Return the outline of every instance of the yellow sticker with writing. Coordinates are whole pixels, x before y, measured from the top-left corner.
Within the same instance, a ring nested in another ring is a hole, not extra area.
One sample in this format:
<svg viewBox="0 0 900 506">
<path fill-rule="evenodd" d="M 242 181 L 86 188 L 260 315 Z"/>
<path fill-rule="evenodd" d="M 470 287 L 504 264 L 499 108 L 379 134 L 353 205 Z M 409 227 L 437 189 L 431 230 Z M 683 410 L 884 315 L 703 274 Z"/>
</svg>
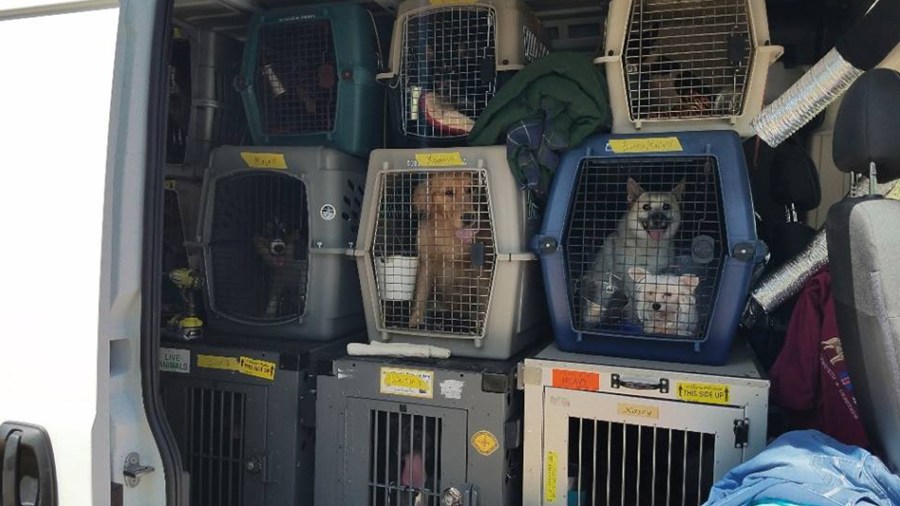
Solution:
<svg viewBox="0 0 900 506">
<path fill-rule="evenodd" d="M 887 193 L 886 197 L 892 199 L 896 200 L 900 200 L 900 183 L 898 183 L 893 186 L 893 188 Z"/>
<path fill-rule="evenodd" d="M 239 372 L 245 375 L 251 376 L 272 381 L 274 380 L 276 364 L 272 362 L 241 356 L 239 362 L 240 368 Z"/>
<path fill-rule="evenodd" d="M 474 449 L 480 454 L 484 456 L 488 456 L 494 453 L 499 448 L 499 443 L 496 437 L 491 432 L 482 430 L 475 433 L 471 439 L 471 443 Z"/>
<path fill-rule="evenodd" d="M 608 142 L 608 150 L 618 154 L 639 153 L 668 152 L 679 152 L 683 151 L 682 145 L 677 137 L 657 137 L 651 138 L 624 139 L 610 139 Z"/>
<path fill-rule="evenodd" d="M 689 402 L 698 403 L 725 405 L 729 404 L 730 398 L 730 392 L 729 385 L 723 384 L 718 384 L 687 382 L 678 382 L 676 385 L 676 392 L 678 399 Z"/>
<path fill-rule="evenodd" d="M 655 406 L 640 405 L 634 404 L 618 403 L 617 409 L 619 416 L 638 417 L 652 419 L 659 419 L 659 408 Z"/>
<path fill-rule="evenodd" d="M 545 470 L 546 474 L 545 481 L 545 502 L 555 502 L 557 499 L 557 482 L 558 454 L 554 451 L 547 451 Z"/>
<path fill-rule="evenodd" d="M 416 165 L 419 167 L 453 167 L 464 166 L 465 163 L 460 152 L 430 152 L 428 153 L 417 153 L 415 156 Z"/>
<path fill-rule="evenodd" d="M 175 180 L 165 180 L 164 183 L 164 189 L 173 191 L 177 189 L 177 184 Z"/>
<path fill-rule="evenodd" d="M 384 394 L 431 399 L 433 396 L 433 391 L 434 375 L 433 371 L 382 367 L 380 371 L 380 392 Z"/>
<path fill-rule="evenodd" d="M 209 355 L 197 354 L 197 367 L 230 371 L 240 371 L 240 363 L 238 359 L 234 357 L 230 357 Z"/>
<path fill-rule="evenodd" d="M 285 158 L 283 154 L 271 153 L 241 152 L 241 156 L 249 168 L 262 169 L 287 169 L 287 166 Z"/>
</svg>

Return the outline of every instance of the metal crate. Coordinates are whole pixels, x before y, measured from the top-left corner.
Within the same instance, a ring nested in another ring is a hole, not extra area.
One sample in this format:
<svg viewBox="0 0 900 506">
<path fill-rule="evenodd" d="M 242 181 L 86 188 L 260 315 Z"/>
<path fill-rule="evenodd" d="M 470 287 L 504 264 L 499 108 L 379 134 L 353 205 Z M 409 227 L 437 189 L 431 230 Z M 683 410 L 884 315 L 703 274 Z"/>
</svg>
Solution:
<svg viewBox="0 0 900 506">
<path fill-rule="evenodd" d="M 504 74 L 521 69 L 528 63 L 550 52 L 538 21 L 520 0 L 480 0 L 468 2 L 442 2 L 438 4 L 424 0 L 407 0 L 400 5 L 392 41 L 389 72 L 379 74 L 378 79 L 387 82 L 392 94 L 390 98 L 392 121 L 402 136 L 422 144 L 451 140 L 457 144 L 465 138 L 502 83 Z"/>
<path fill-rule="evenodd" d="M 298 339 L 329 340 L 359 331 L 364 326 L 356 267 L 350 252 L 358 231 L 364 186 L 365 162 L 331 149 L 318 147 L 258 148 L 223 147 L 215 151 L 204 181 L 200 241 L 204 256 L 207 283 L 206 298 L 210 328 L 227 332 Z"/>
<path fill-rule="evenodd" d="M 521 416 L 523 411 L 521 393 L 516 390 L 516 361 L 484 361 L 462 360 L 428 361 L 347 357 L 335 362 L 332 374 L 318 378 L 317 416 L 319 420 L 342 420 L 342 423 L 319 424 L 317 428 L 316 479 L 316 504 L 323 506 L 353 506 L 360 505 L 397 506 L 404 505 L 437 506 L 442 504 L 521 506 Z M 444 502 L 447 496 L 457 498 L 459 502 Z"/>
<path fill-rule="evenodd" d="M 767 252 L 756 237 L 747 171 L 739 138 L 731 131 L 681 133 L 666 137 L 628 136 L 597 136 L 564 156 L 550 197 L 544 227 L 536 242 L 542 257 L 557 339 L 565 350 L 660 360 L 715 363 L 725 360 L 749 286 L 751 273 Z"/>
<path fill-rule="evenodd" d="M 169 67 L 169 107 L 166 163 L 195 167 L 204 167 L 208 162 L 211 150 L 218 146 L 226 144 L 241 144 L 247 133 L 247 123 L 240 97 L 232 84 L 238 73 L 242 49 L 242 43 L 222 34 L 209 30 L 186 28 L 178 30 L 172 46 Z"/>
<path fill-rule="evenodd" d="M 159 354 L 163 403 L 167 419 L 177 442 L 184 469 L 190 478 L 190 505 L 195 506 L 291 506 L 312 504 L 315 448 L 315 391 L 317 374 L 330 369 L 330 360 L 342 353 L 346 343 L 301 344 L 288 350 L 282 345 L 262 344 L 258 341 L 253 344 L 210 345 L 197 343 L 164 343 Z"/>
<path fill-rule="evenodd" d="M 357 254 L 370 338 L 374 340 L 433 344 L 449 348 L 454 355 L 501 359 L 512 356 L 541 333 L 545 321 L 544 298 L 536 257 L 527 251 L 527 240 L 538 226 L 538 216 L 515 181 L 507 163 L 504 146 L 480 148 L 463 148 L 452 151 L 418 150 L 375 150 L 371 156 Z"/>
<path fill-rule="evenodd" d="M 749 122 L 761 109 L 769 66 L 782 55 L 782 47 L 770 45 L 764 0 L 615 0 L 610 2 L 606 35 L 606 51 L 594 61 L 605 65 L 614 120 L 613 132 L 701 130 L 731 128 L 746 136 L 753 136 Z"/>
<path fill-rule="evenodd" d="M 239 86 L 241 90 L 254 143 L 258 145 L 328 145 L 357 156 L 364 156 L 382 142 L 383 90 L 374 79 L 381 59 L 375 20 L 369 12 L 356 4 L 322 5 L 278 9 L 257 13 L 251 20 Z"/>
<path fill-rule="evenodd" d="M 769 383 L 760 374 L 747 347 L 737 345 L 724 367 L 695 366 L 582 355 L 562 352 L 553 344 L 533 358 L 526 359 L 520 374 L 525 389 L 524 506 L 573 505 L 666 505 L 697 506 L 705 502 L 711 486 L 729 470 L 754 456 L 766 446 Z"/>
</svg>

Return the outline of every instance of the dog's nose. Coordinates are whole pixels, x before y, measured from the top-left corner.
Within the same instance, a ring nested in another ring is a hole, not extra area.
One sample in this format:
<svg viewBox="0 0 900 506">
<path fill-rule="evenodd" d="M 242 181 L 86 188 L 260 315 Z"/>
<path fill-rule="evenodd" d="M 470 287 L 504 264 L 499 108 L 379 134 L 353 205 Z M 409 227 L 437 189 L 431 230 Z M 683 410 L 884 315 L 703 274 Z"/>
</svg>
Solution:
<svg viewBox="0 0 900 506">
<path fill-rule="evenodd" d="M 280 255 L 284 254 L 286 246 L 283 241 L 279 240 L 273 240 L 270 245 L 270 252 L 274 255 Z"/>
<path fill-rule="evenodd" d="M 462 215 L 463 224 L 470 227 L 474 225 L 477 221 L 477 217 L 476 213 L 467 212 Z"/>
<path fill-rule="evenodd" d="M 653 310 L 658 311 L 662 308 L 661 304 L 659 303 L 653 303 L 651 307 L 652 307 Z"/>
<path fill-rule="evenodd" d="M 667 214 L 663 212 L 659 211 L 655 211 L 649 216 L 649 220 L 653 226 L 658 226 L 663 229 L 667 225 L 669 218 Z"/>
</svg>

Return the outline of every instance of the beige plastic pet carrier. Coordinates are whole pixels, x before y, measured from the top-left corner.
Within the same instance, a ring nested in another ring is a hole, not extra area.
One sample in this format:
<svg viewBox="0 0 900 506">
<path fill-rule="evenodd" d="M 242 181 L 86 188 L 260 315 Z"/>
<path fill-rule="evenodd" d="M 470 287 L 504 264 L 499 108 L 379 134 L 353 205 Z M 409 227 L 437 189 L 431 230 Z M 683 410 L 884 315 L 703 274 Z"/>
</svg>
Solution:
<svg viewBox="0 0 900 506">
<path fill-rule="evenodd" d="M 748 346 L 735 346 L 726 366 L 677 364 L 568 353 L 552 345 L 532 358 L 525 359 L 518 378 L 525 392 L 523 504 L 538 506 L 670 505 L 698 506 L 707 500 L 711 486 L 729 470 L 758 454 L 766 445 L 769 382 L 761 376 Z"/>
<path fill-rule="evenodd" d="M 521 0 L 407 0 L 400 4 L 393 35 L 387 72 L 378 75 L 378 80 L 387 84 L 390 92 L 392 122 L 399 135 L 418 142 L 425 142 L 464 138 L 506 77 L 549 52 L 539 21 Z"/>
<path fill-rule="evenodd" d="M 507 163 L 505 146 L 439 150 L 376 150 L 371 154 L 357 251 L 368 330 L 370 340 L 434 345 L 449 348 L 454 356 L 507 359 L 543 332 L 546 322 L 546 307 L 539 265 L 526 243 L 540 221 L 524 191 L 520 191 Z"/>
<path fill-rule="evenodd" d="M 743 136 L 754 135 L 749 123 L 761 110 L 768 69 L 782 54 L 784 48 L 770 44 L 766 10 L 764 0 L 611 0 L 607 19 L 606 50 L 594 62 L 605 65 L 614 120 L 613 133 L 721 129 L 733 129 Z"/>
</svg>

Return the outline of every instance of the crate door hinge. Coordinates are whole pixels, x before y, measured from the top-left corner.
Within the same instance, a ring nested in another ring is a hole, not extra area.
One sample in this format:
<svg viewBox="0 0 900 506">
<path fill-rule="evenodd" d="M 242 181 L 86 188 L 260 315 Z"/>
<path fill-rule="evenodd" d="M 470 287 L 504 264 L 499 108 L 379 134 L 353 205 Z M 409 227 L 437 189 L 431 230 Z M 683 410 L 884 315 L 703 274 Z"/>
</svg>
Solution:
<svg viewBox="0 0 900 506">
<path fill-rule="evenodd" d="M 734 448 L 746 448 L 749 443 L 749 437 L 750 423 L 748 419 L 734 419 Z"/>
<path fill-rule="evenodd" d="M 155 471 L 154 467 L 140 464 L 140 457 L 138 453 L 133 452 L 126 455 L 125 463 L 123 471 L 125 483 L 129 488 L 134 488 L 138 486 L 143 475 L 149 474 Z"/>
</svg>

